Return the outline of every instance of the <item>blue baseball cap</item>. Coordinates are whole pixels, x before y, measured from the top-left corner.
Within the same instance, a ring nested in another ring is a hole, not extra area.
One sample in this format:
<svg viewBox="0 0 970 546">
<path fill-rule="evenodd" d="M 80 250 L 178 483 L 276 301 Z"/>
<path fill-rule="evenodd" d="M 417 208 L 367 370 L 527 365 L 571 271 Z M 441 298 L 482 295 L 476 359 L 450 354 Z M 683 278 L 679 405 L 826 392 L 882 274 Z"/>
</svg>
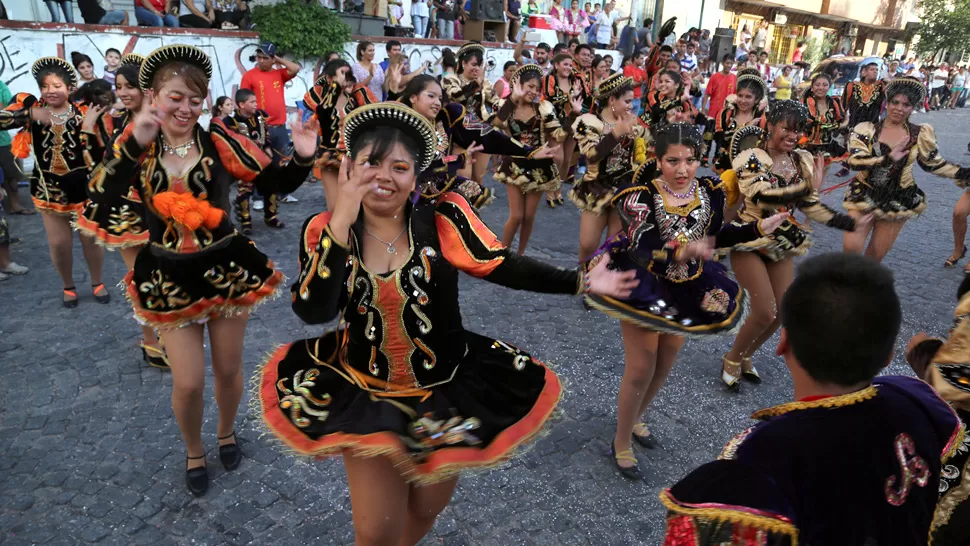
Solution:
<svg viewBox="0 0 970 546">
<path fill-rule="evenodd" d="M 276 45 L 271 42 L 267 41 L 259 44 L 257 48 L 257 53 L 261 53 L 274 58 L 277 54 L 277 49 Z"/>
</svg>

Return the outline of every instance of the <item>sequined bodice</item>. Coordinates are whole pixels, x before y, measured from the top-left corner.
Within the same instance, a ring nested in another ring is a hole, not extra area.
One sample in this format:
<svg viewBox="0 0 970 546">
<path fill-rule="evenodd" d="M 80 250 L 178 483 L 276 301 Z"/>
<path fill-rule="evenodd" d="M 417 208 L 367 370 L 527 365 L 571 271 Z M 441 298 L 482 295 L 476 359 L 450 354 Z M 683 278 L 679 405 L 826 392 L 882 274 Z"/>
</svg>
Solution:
<svg viewBox="0 0 970 546">
<path fill-rule="evenodd" d="M 34 122 L 30 125 L 31 134 L 34 144 L 34 155 L 37 160 L 37 166 L 45 173 L 60 176 L 66 175 L 74 171 L 89 168 L 84 158 L 80 135 L 83 118 L 78 109 L 74 107 L 75 114 L 62 123 L 43 124 Z"/>
<path fill-rule="evenodd" d="M 519 120 L 513 117 L 509 117 L 508 124 L 511 137 L 528 146 L 538 147 L 542 145 L 542 124 L 537 110 L 535 115 L 526 121 Z"/>
</svg>

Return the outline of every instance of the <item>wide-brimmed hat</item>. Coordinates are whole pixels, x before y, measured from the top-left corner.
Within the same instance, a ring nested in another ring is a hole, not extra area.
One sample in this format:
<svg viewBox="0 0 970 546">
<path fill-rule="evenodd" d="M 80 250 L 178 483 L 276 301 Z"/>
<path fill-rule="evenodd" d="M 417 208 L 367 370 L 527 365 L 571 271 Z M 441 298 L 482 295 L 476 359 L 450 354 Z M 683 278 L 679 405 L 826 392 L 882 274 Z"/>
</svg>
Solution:
<svg viewBox="0 0 970 546">
<path fill-rule="evenodd" d="M 52 57 L 43 57 L 36 60 L 31 67 L 31 74 L 36 79 L 39 73 L 46 69 L 51 68 L 62 70 L 67 74 L 68 80 L 66 83 L 72 88 L 77 87 L 79 79 L 76 71 L 70 63 L 63 59 L 50 56 Z"/>
<path fill-rule="evenodd" d="M 397 102 L 382 102 L 365 105 L 353 110 L 344 120 L 344 139 L 348 150 L 353 151 L 359 135 L 373 129 L 397 128 L 411 136 L 419 148 L 417 162 L 417 172 L 422 172 L 428 167 L 435 156 L 438 136 L 433 125 L 425 117 L 409 107 Z"/>
<path fill-rule="evenodd" d="M 142 64 L 139 74 L 139 84 L 142 89 L 150 89 L 157 73 L 161 67 L 170 62 L 182 62 L 197 66 L 202 69 L 207 79 L 211 81 L 212 73 L 212 64 L 208 56 L 199 48 L 187 45 L 177 44 L 164 46 L 153 51 L 147 56 Z"/>
</svg>

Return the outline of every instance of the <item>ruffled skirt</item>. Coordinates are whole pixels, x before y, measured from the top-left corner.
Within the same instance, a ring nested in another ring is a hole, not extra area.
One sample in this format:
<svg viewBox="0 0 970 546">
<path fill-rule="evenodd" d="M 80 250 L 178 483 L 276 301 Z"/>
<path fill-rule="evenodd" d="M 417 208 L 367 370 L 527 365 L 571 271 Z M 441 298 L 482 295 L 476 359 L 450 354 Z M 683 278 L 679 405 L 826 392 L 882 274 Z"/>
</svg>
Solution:
<svg viewBox="0 0 970 546">
<path fill-rule="evenodd" d="M 736 252 L 757 252 L 765 260 L 769 262 L 777 262 L 784 259 L 804 255 L 814 243 L 811 234 L 811 230 L 794 222 L 786 221 L 773 232 L 760 238 L 733 246 L 729 251 Z M 745 223 L 740 220 L 734 220 L 731 225 L 741 226 Z"/>
<path fill-rule="evenodd" d="M 887 180 L 885 184 L 874 184 L 870 181 L 862 181 L 858 177 L 852 180 L 843 198 L 843 206 L 846 210 L 859 212 L 865 214 L 873 214 L 875 218 L 886 220 L 905 220 L 918 215 L 924 211 L 927 205 L 924 192 L 914 184 L 904 188 L 899 186 L 898 177 L 893 181 Z"/>
<path fill-rule="evenodd" d="M 574 183 L 573 187 L 569 193 L 569 198 L 581 211 L 601 215 L 606 214 L 612 207 L 611 201 L 619 188 L 628 186 L 632 179 L 633 171 L 630 171 L 613 179 L 605 179 L 601 176 L 594 180 L 584 179 Z"/>
<path fill-rule="evenodd" d="M 88 201 L 75 222 L 75 228 L 82 233 L 93 237 L 97 243 L 110 249 L 134 247 L 147 244 L 150 236 L 144 220 L 144 206 L 133 190 L 126 196 L 117 196 L 113 198 L 99 198 L 98 202 Z"/>
<path fill-rule="evenodd" d="M 550 418 L 562 392 L 557 375 L 529 355 L 506 344 L 464 331 L 467 350 L 450 381 L 425 389 L 391 392 L 364 387 L 355 374 L 370 375 L 356 370 L 340 360 L 341 331 L 281 346 L 263 365 L 257 375 L 258 401 L 265 425 L 286 446 L 301 455 L 323 458 L 344 453 L 362 457 L 388 456 L 411 484 L 430 484 L 456 476 L 461 470 L 494 466 L 507 460 L 516 448 L 533 439 Z"/>
<path fill-rule="evenodd" d="M 65 216 L 72 216 L 80 213 L 88 199 L 86 189 L 88 174 L 87 169 L 79 169 L 62 176 L 40 171 L 35 167 L 30 178 L 30 191 L 33 203 L 36 209 L 42 212 Z"/>
<path fill-rule="evenodd" d="M 274 264 L 245 236 L 234 234 L 214 248 L 192 255 L 174 255 L 160 250 L 153 244 L 145 247 L 138 253 L 133 270 L 128 272 L 124 280 L 127 297 L 134 307 L 135 317 L 140 323 L 160 329 L 175 328 L 189 324 L 205 322 L 211 318 L 231 317 L 248 309 L 277 293 L 284 280 L 284 275 L 274 269 Z"/>
<path fill-rule="evenodd" d="M 525 194 L 532 193 L 542 193 L 556 190 L 560 187 L 559 170 L 552 159 L 532 159 L 504 157 L 494 176 L 495 180 L 501 183 L 516 187 Z"/>
</svg>

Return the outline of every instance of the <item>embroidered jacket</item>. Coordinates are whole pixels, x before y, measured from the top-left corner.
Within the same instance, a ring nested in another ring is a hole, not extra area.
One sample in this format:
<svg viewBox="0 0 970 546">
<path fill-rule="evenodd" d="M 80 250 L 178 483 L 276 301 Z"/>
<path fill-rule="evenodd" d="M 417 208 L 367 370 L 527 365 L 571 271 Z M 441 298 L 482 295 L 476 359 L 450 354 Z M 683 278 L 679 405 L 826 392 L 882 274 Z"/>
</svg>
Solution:
<svg viewBox="0 0 970 546">
<path fill-rule="evenodd" d="M 824 112 L 820 112 L 814 97 L 810 96 L 802 99 L 809 111 L 809 126 L 806 132 L 807 144 L 812 145 L 827 145 L 833 140 L 845 118 L 845 112 L 841 100 L 837 97 L 827 97 L 828 109 Z"/>
<path fill-rule="evenodd" d="M 851 81 L 845 86 L 841 99 L 849 118 L 851 127 L 863 122 L 869 122 L 874 123 L 878 122 L 885 97 L 885 81 L 878 80 L 870 85 L 860 81 Z"/>
<path fill-rule="evenodd" d="M 25 129 L 16 136 L 12 145 L 15 157 L 26 157 L 33 150 L 36 164 L 35 169 L 46 175 L 65 176 L 73 172 L 89 169 L 91 165 L 87 160 L 84 153 L 86 149 L 85 135 L 81 130 L 84 113 L 84 109 L 76 104 L 70 104 L 73 113 L 62 123 L 46 124 L 30 120 L 30 111 L 32 107 L 44 107 L 44 102 L 27 93 L 18 93 L 11 104 L 0 110 L 0 130 Z"/>
<path fill-rule="evenodd" d="M 319 121 L 321 138 L 319 143 L 320 153 L 331 152 L 344 149 L 342 126 L 344 117 L 358 107 L 379 101 L 367 87 L 361 84 L 357 84 L 352 91 L 342 109 L 337 108 L 339 96 L 343 91 L 337 83 L 321 80 L 304 95 L 304 102 L 316 115 Z"/>
<path fill-rule="evenodd" d="M 267 146 L 267 126 L 268 114 L 262 110 L 257 110 L 251 117 L 244 117 L 237 112 L 232 115 L 223 118 L 223 122 L 227 128 L 245 136 L 254 142 L 262 149 L 266 150 Z"/>
<path fill-rule="evenodd" d="M 907 188 L 915 185 L 913 170 L 917 163 L 925 171 L 940 177 L 953 179 L 959 187 L 966 188 L 970 183 L 970 169 L 946 161 L 940 154 L 937 140 L 933 128 L 929 125 L 909 124 L 910 135 L 906 147 L 907 155 L 897 163 L 892 160 L 889 147 L 879 141 L 879 135 L 882 125 L 865 122 L 857 125 L 850 137 L 849 143 L 850 153 L 847 162 L 850 168 L 860 171 L 855 178 L 872 185 L 884 186 L 887 181 L 893 181 L 900 188 Z"/>
<path fill-rule="evenodd" d="M 445 101 L 458 103 L 465 107 L 467 113 L 473 120 L 480 121 L 488 119 L 496 104 L 497 97 L 493 96 L 493 84 L 486 79 L 480 85 L 478 81 L 471 81 L 458 74 L 443 76 L 441 83 Z"/>
</svg>

